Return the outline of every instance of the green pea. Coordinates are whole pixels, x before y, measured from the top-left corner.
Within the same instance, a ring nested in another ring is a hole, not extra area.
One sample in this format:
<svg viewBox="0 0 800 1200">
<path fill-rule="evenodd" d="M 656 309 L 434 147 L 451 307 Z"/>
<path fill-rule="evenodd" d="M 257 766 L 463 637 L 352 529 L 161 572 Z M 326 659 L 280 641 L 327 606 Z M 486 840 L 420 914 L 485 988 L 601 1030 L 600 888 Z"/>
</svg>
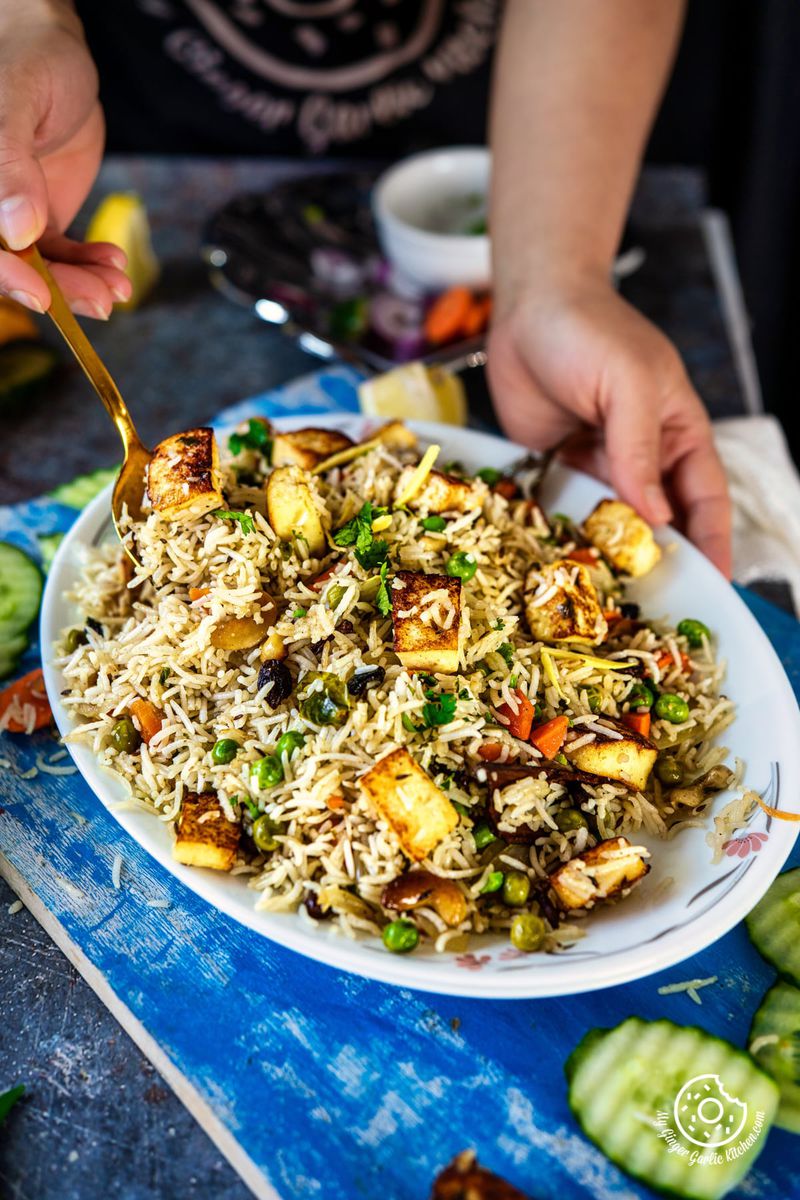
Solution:
<svg viewBox="0 0 800 1200">
<path fill-rule="evenodd" d="M 662 719 L 674 724 L 681 724 L 689 718 L 689 706 L 686 700 L 676 694 L 662 693 L 656 701 L 654 711 L 657 718 Z"/>
<path fill-rule="evenodd" d="M 305 738 L 303 734 L 298 731 L 290 730 L 280 736 L 276 745 L 275 754 L 280 760 L 285 753 L 289 759 L 296 749 L 302 748 L 305 744 Z"/>
<path fill-rule="evenodd" d="M 481 822 L 474 827 L 473 834 L 476 849 L 480 851 L 497 839 L 496 836 L 487 823 Z"/>
<path fill-rule="evenodd" d="M 338 606 L 346 593 L 346 589 L 343 585 L 335 584 L 327 589 L 327 598 L 328 604 L 331 610 L 335 610 Z"/>
<path fill-rule="evenodd" d="M 539 950 L 543 944 L 546 934 L 546 928 L 543 920 L 537 915 L 530 913 L 520 913 L 515 916 L 512 922 L 510 930 L 510 939 L 515 948 L 528 953 Z"/>
<path fill-rule="evenodd" d="M 660 782 L 668 786 L 673 786 L 681 784 L 684 778 L 684 771 L 679 761 L 675 757 L 669 756 L 667 757 L 660 757 L 657 761 L 655 767 L 655 773 Z"/>
<path fill-rule="evenodd" d="M 488 467 L 480 469 L 475 476 L 483 481 L 488 485 L 492 486 L 497 483 L 503 477 L 503 473 L 499 469 Z"/>
<path fill-rule="evenodd" d="M 590 711 L 595 714 L 602 712 L 602 705 L 603 697 L 600 689 L 594 686 L 591 686 L 586 689 L 587 701 Z"/>
<path fill-rule="evenodd" d="M 141 735 L 130 718 L 126 717 L 117 721 L 111 729 L 111 741 L 114 748 L 120 752 L 134 753 L 139 747 L 141 743 Z"/>
<path fill-rule="evenodd" d="M 444 518 L 438 515 L 433 515 L 422 519 L 420 523 L 423 529 L 430 532 L 441 532 L 446 529 L 447 523 Z"/>
<path fill-rule="evenodd" d="M 503 886 L 505 877 L 503 871 L 492 871 L 487 877 L 483 886 L 480 890 L 480 895 L 490 894 L 499 891 Z"/>
<path fill-rule="evenodd" d="M 684 619 L 677 625 L 677 632 L 681 635 L 685 636 L 691 648 L 698 648 L 702 646 L 704 637 L 710 641 L 711 637 L 710 631 L 704 623 L 695 619 Z"/>
<path fill-rule="evenodd" d="M 588 827 L 586 818 L 580 810 L 573 808 L 565 808 L 557 812 L 554 817 L 557 828 L 561 832 L 566 832 Z"/>
<path fill-rule="evenodd" d="M 463 582 L 467 582 L 473 578 L 477 570 L 477 564 L 473 555 L 467 552 L 462 551 L 458 551 L 449 558 L 446 564 L 446 571 L 449 576 L 459 578 Z"/>
<path fill-rule="evenodd" d="M 255 780 L 258 788 L 262 790 L 275 786 L 283 780 L 284 776 L 283 767 L 279 758 L 275 755 L 270 755 L 257 760 L 251 767 L 251 775 Z"/>
<path fill-rule="evenodd" d="M 308 609 L 303 607 L 296 607 L 291 614 L 293 619 L 299 619 L 304 617 L 308 614 Z"/>
<path fill-rule="evenodd" d="M 520 907 L 526 903 L 530 892 L 530 877 L 523 872 L 513 871 L 506 875 L 503 885 L 503 900 L 509 906 Z"/>
<path fill-rule="evenodd" d="M 280 832 L 280 826 L 264 813 L 254 821 L 252 831 L 252 838 L 258 850 L 266 853 L 275 851 L 279 845 L 274 834 Z"/>
<path fill-rule="evenodd" d="M 382 932 L 382 940 L 387 949 L 393 953 L 407 953 L 415 949 L 419 941 L 419 933 L 415 925 L 411 921 L 401 919 L 393 921 L 386 925 Z"/>
<path fill-rule="evenodd" d="M 627 697 L 631 709 L 647 708 L 651 708 L 655 700 L 655 694 L 651 688 L 644 682 L 636 682 L 632 687 Z"/>
<path fill-rule="evenodd" d="M 211 756 L 214 763 L 221 764 L 228 764 L 234 759 L 238 751 L 240 745 L 233 739 L 225 738 L 217 741 L 212 749 Z"/>
<path fill-rule="evenodd" d="M 80 628 L 72 628 L 67 634 L 64 643 L 65 653 L 72 655 L 79 646 L 86 644 L 87 640 L 86 634 L 84 630 Z"/>
</svg>

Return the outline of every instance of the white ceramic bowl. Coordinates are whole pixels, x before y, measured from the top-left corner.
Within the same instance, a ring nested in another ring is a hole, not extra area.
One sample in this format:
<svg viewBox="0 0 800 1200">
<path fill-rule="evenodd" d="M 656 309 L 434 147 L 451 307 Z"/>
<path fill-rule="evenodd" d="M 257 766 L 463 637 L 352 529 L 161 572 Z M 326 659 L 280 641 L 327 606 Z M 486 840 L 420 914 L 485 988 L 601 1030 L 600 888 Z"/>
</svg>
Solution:
<svg viewBox="0 0 800 1200">
<path fill-rule="evenodd" d="M 459 284 L 476 288 L 488 287 L 490 280 L 490 242 L 487 234 L 470 235 L 445 232 L 448 221 L 469 196 L 488 196 L 490 172 L 490 153 L 485 147 L 456 147 L 424 152 L 405 159 L 390 168 L 378 179 L 373 192 L 373 212 L 384 253 L 401 276 L 427 290 L 440 290 Z"/>
<path fill-rule="evenodd" d="M 625 901 L 598 911 L 586 923 L 587 936 L 562 955 L 520 955 L 501 934 L 474 939 L 468 954 L 437 954 L 426 945 L 407 957 L 389 954 L 377 939 L 348 940 L 324 924 L 314 926 L 304 915 L 257 912 L 255 895 L 242 878 L 183 866 L 171 858 L 171 835 L 165 824 L 148 813 L 111 807 L 112 816 L 165 868 L 216 908 L 282 945 L 340 969 L 401 986 L 448 994 L 488 998 L 551 996 L 588 991 L 636 979 L 680 962 L 720 938 L 750 911 L 777 874 L 794 844 L 798 825 L 771 819 L 760 808 L 721 862 L 712 865 L 705 827 L 687 829 L 671 841 L 642 837 L 652 852 L 651 873 Z M 642 603 L 645 613 L 703 619 L 716 634 L 719 654 L 729 665 L 724 689 L 737 704 L 737 718 L 724 735 L 724 744 L 746 763 L 745 784 L 762 792 L 770 805 L 789 811 L 800 809 L 800 714 L 789 683 L 769 641 L 738 595 L 708 561 L 681 536 L 669 529 L 659 540 L 675 544 L 651 574 L 630 588 L 631 598 Z M 109 487 L 87 507 L 61 545 L 48 577 L 41 615 L 41 641 L 47 690 L 60 732 L 67 733 L 73 723 L 59 696 L 65 682 L 49 650 L 61 630 L 79 617 L 66 595 L 75 585 L 86 548 L 113 534 Z M 445 459 L 455 458 L 472 467 L 506 467 L 520 457 L 522 449 L 499 438 L 448 426 L 413 422 L 422 438 L 442 444 Z M 583 474 L 554 467 L 543 496 L 546 507 L 582 519 L 608 490 Z M 99 768 L 88 747 L 70 746 L 72 758 L 101 803 L 109 807 L 125 797 L 121 782 Z M 363 436 L 364 417 L 314 415 L 314 423 Z M 298 428 L 309 423 L 308 415 L 275 422 L 281 428 Z M 716 812 L 731 796 L 720 796 L 714 806 Z"/>
</svg>

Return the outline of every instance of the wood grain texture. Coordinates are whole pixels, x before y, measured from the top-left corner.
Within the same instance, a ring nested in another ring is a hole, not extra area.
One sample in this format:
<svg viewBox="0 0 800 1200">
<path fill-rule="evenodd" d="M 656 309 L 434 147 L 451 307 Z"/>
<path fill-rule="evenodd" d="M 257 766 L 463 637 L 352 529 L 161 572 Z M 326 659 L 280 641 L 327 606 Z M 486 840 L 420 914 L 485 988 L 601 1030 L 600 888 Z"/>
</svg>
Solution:
<svg viewBox="0 0 800 1200">
<path fill-rule="evenodd" d="M 614 1023 L 631 1014 L 699 1024 L 743 1046 L 752 1013 L 773 975 L 751 947 L 742 926 L 687 963 L 636 984 L 562 1000 L 489 1002 L 433 997 L 353 978 L 284 950 L 212 909 L 149 858 L 122 830 L 77 776 L 22 778 L 41 754 L 50 758 L 58 747 L 44 734 L 29 738 L 5 735 L 0 745 L 4 761 L 0 821 L 0 869 L 177 1092 L 258 1197 L 333 1199 L 384 1196 L 397 1200 L 422 1200 L 436 1171 L 460 1149 L 473 1145 L 484 1163 L 535 1196 L 564 1195 L 573 1200 L 631 1200 L 651 1194 L 624 1176 L 583 1138 L 567 1110 L 562 1063 L 587 1028 Z M 790 1135 L 773 1130 L 755 1170 L 738 1194 L 750 1198 L 800 1195 L 797 1143 Z M 745 596 L 776 645 L 797 690 L 800 685 L 800 627 L 764 601 Z M 48 507 L 36 503 L 0 516 L 0 534 L 30 545 L 39 523 L 53 518 Z M 685 994 L 658 996 L 660 984 L 717 974 L 698 1009 Z M 115 856 L 122 857 L 121 888 L 112 885 Z"/>
</svg>

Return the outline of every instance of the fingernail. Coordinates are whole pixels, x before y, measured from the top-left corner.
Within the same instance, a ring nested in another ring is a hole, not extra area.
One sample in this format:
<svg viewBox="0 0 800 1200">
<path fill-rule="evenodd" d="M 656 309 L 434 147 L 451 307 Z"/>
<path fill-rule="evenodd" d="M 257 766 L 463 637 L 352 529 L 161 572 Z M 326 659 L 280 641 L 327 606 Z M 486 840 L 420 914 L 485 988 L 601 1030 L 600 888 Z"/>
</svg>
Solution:
<svg viewBox="0 0 800 1200">
<path fill-rule="evenodd" d="M 116 301 L 123 302 L 127 301 L 130 296 L 130 288 L 120 286 L 116 286 L 111 288 L 112 295 Z"/>
<path fill-rule="evenodd" d="M 38 229 L 38 218 L 33 204 L 25 195 L 15 195 L 0 201 L 0 232 L 11 250 L 19 250 L 27 248 L 35 239 Z"/>
<path fill-rule="evenodd" d="M 672 510 L 662 491 L 657 485 L 651 484 L 646 487 L 644 491 L 644 495 L 653 521 L 657 523 L 665 523 L 669 521 L 672 515 Z"/>
<path fill-rule="evenodd" d="M 126 268 L 128 259 L 126 254 L 122 250 L 117 250 L 109 254 L 109 260 L 112 266 L 123 272 Z"/>
<path fill-rule="evenodd" d="M 8 293 L 9 298 L 24 306 L 33 310 L 39 313 L 44 313 L 45 310 L 39 299 L 34 295 L 25 291 L 19 290 L 13 290 Z"/>
<path fill-rule="evenodd" d="M 79 299 L 72 302 L 71 306 L 74 313 L 81 316 L 107 321 L 108 315 L 99 303 L 86 300 Z"/>
</svg>

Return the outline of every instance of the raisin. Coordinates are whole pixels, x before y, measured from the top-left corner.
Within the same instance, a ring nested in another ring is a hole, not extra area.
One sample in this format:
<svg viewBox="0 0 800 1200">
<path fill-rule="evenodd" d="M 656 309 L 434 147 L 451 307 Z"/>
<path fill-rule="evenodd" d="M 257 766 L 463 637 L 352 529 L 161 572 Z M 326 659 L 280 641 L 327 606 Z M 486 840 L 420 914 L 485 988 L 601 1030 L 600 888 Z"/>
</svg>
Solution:
<svg viewBox="0 0 800 1200">
<path fill-rule="evenodd" d="M 640 615 L 640 607 L 638 604 L 631 602 L 620 603 L 619 609 L 620 608 L 621 617 L 636 620 Z"/>
<path fill-rule="evenodd" d="M 273 709 L 277 709 L 281 703 L 292 694 L 294 683 L 292 676 L 287 666 L 281 660 L 271 660 L 263 664 L 260 669 L 257 680 L 257 687 L 259 691 L 271 682 L 272 684 L 265 698 L 267 704 Z"/>
<path fill-rule="evenodd" d="M 313 919 L 319 921 L 329 919 L 332 914 L 331 910 L 322 908 L 318 899 L 317 893 L 313 891 L 309 891 L 306 895 L 303 902 L 307 912 Z"/>
<path fill-rule="evenodd" d="M 357 697 L 361 696 L 370 688 L 380 684 L 384 681 L 386 672 L 382 666 L 374 666 L 357 671 L 348 681 L 347 688 L 350 695 Z"/>
<path fill-rule="evenodd" d="M 90 629 L 97 634 L 103 636 L 104 631 L 102 624 L 92 617 L 87 617 L 85 624 Z"/>
</svg>

